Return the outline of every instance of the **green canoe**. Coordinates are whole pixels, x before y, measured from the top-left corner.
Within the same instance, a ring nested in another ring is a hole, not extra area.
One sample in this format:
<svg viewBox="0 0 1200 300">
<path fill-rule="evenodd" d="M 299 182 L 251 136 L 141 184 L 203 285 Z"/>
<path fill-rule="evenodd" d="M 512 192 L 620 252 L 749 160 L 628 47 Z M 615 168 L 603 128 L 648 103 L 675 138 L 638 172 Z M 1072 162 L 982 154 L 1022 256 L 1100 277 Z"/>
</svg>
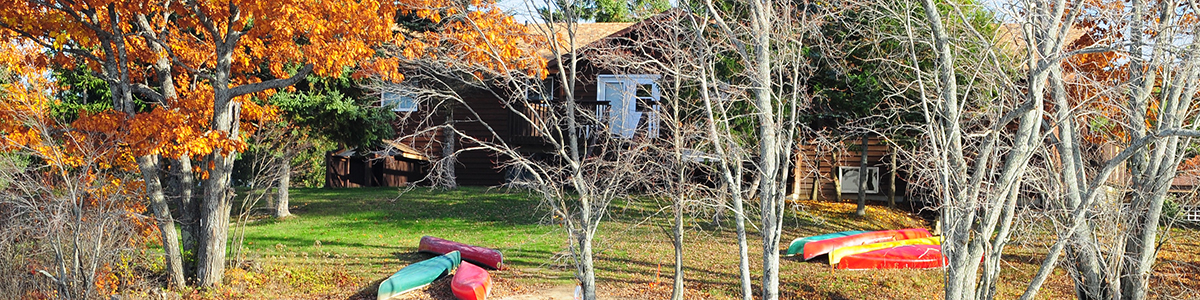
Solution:
<svg viewBox="0 0 1200 300">
<path fill-rule="evenodd" d="M 832 233 L 800 238 L 793 240 L 788 248 L 786 256 L 790 256 L 800 254 L 804 252 L 804 245 L 809 242 L 841 237 L 870 232 L 868 231 L 844 231 L 842 232 Z"/>
<path fill-rule="evenodd" d="M 377 295 L 377 300 L 385 300 L 428 285 L 438 278 L 448 275 L 460 264 L 461 260 L 460 255 L 458 251 L 452 251 L 443 255 L 431 258 L 427 260 L 412 264 L 400 270 L 385 280 L 380 283 Z"/>
</svg>

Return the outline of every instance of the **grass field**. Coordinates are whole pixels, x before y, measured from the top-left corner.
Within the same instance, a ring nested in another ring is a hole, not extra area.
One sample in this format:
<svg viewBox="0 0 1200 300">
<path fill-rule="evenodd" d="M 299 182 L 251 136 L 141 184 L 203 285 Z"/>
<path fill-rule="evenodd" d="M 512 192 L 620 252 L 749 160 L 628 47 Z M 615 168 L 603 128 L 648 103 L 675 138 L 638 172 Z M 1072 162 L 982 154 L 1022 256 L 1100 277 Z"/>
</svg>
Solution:
<svg viewBox="0 0 1200 300">
<path fill-rule="evenodd" d="M 419 238 L 425 234 L 503 250 L 509 269 L 493 272 L 495 283 L 492 300 L 574 284 L 564 231 L 547 220 L 547 213 L 538 200 L 526 194 L 476 188 L 441 191 L 417 189 L 401 194 L 395 188 L 363 189 L 297 189 L 292 192 L 293 217 L 280 220 L 261 218 L 244 225 L 244 253 L 241 265 L 228 271 L 225 288 L 195 295 L 191 298 L 296 299 L 373 299 L 377 282 L 409 264 L 432 256 L 415 252 Z M 671 294 L 672 254 L 665 203 L 616 203 L 597 237 L 597 275 L 601 294 L 610 299 L 667 299 Z M 941 292 L 943 270 L 904 270 L 852 271 L 834 270 L 824 263 L 784 258 L 781 265 L 783 299 L 936 299 Z M 687 221 L 685 271 L 688 299 L 733 299 L 738 294 L 737 249 L 731 219 L 714 226 L 709 212 L 699 211 Z M 855 229 L 890 229 L 927 226 L 922 220 L 905 211 L 870 206 L 867 218 L 853 217 L 854 204 L 808 202 L 795 204 L 795 212 L 785 219 L 784 243 L 801 236 Z M 1175 230 L 1176 239 L 1163 247 L 1161 270 L 1169 271 L 1155 277 L 1156 283 L 1171 289 L 1156 289 L 1162 296 L 1186 293 L 1186 288 L 1199 282 L 1196 265 L 1200 264 L 1200 239 L 1194 230 Z M 1043 254 L 1034 243 L 1017 243 L 1010 248 L 997 298 L 1008 299 L 1020 294 Z M 1058 269 L 1039 295 L 1040 299 L 1073 298 L 1070 281 Z M 409 299 L 452 299 L 442 279 L 427 290 L 408 294 Z M 750 248 L 752 271 L 761 269 L 761 238 L 751 227 Z"/>
</svg>

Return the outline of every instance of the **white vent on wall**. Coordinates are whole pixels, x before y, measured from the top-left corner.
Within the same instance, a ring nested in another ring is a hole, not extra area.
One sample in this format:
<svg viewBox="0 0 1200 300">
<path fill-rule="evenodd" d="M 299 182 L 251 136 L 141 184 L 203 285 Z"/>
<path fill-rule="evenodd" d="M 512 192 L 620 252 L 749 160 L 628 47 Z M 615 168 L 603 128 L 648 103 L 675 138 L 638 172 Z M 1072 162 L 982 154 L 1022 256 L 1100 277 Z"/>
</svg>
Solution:
<svg viewBox="0 0 1200 300">
<path fill-rule="evenodd" d="M 842 166 L 838 168 L 838 180 L 840 181 L 841 193 L 858 193 L 859 189 L 859 167 L 852 167 Z M 871 194 L 878 194 L 880 184 L 879 167 L 866 167 L 866 193 Z"/>
</svg>

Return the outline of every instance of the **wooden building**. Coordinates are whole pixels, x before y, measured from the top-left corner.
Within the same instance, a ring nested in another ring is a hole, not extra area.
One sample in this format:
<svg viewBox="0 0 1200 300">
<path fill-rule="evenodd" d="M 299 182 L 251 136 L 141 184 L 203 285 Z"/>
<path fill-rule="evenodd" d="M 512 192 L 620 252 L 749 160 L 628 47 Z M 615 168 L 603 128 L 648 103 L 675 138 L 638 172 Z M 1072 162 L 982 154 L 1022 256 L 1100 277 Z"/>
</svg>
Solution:
<svg viewBox="0 0 1200 300">
<path fill-rule="evenodd" d="M 835 201 L 842 199 L 857 199 L 857 175 L 861 160 L 862 149 L 860 137 L 831 143 L 821 143 L 814 141 L 801 141 L 795 154 L 795 164 L 792 177 L 789 199 L 800 200 Z M 871 201 L 888 201 L 889 195 L 895 195 L 895 201 L 900 202 L 906 201 L 905 192 L 908 186 L 903 179 L 904 171 L 897 172 L 897 162 L 893 161 L 893 146 L 880 137 L 870 137 L 866 146 L 868 177 L 866 198 Z"/>
<path fill-rule="evenodd" d="M 381 93 L 381 104 L 393 106 L 399 117 L 392 125 L 398 134 L 394 142 L 413 152 L 422 158 L 405 157 L 396 153 L 371 155 L 359 157 L 329 155 L 327 185 L 333 187 L 378 186 L 406 185 L 439 171 L 439 166 L 430 163 L 456 152 L 453 166 L 457 185 L 474 186 L 493 186 L 505 183 L 514 174 L 505 167 L 506 158 L 487 150 L 453 151 L 480 146 L 454 134 L 450 127 L 484 141 L 501 140 L 524 151 L 535 153 L 547 149 L 545 141 L 534 128 L 545 124 L 532 123 L 517 115 L 537 116 L 552 106 L 540 104 L 550 101 L 561 101 L 562 92 L 551 83 L 557 60 L 548 50 L 539 50 L 538 54 L 550 61 L 549 68 L 552 74 L 545 86 L 553 97 L 506 103 L 499 98 L 514 95 L 497 95 L 494 90 L 504 90 L 503 86 L 492 90 L 469 86 L 455 87 L 454 91 L 471 109 L 452 105 L 434 106 L 404 95 L 400 86 L 394 92 L 386 89 Z M 636 91 L 621 93 L 606 92 L 601 86 L 646 87 L 656 103 L 658 74 L 624 74 L 625 70 L 612 70 L 595 63 L 589 51 L 601 47 L 610 47 L 613 39 L 636 39 L 643 24 L 654 22 L 657 16 L 638 23 L 593 23 L 577 24 L 574 50 L 580 57 L 574 101 L 606 123 L 614 115 L 640 114 L 643 107 L 634 104 L 633 96 L 644 96 Z M 632 134 L 639 129 L 636 121 L 631 124 L 613 121 L 623 132 L 615 134 Z M 583 124 L 584 129 L 596 136 L 607 135 L 601 124 Z M 531 24 L 530 33 L 545 32 Z"/>
</svg>

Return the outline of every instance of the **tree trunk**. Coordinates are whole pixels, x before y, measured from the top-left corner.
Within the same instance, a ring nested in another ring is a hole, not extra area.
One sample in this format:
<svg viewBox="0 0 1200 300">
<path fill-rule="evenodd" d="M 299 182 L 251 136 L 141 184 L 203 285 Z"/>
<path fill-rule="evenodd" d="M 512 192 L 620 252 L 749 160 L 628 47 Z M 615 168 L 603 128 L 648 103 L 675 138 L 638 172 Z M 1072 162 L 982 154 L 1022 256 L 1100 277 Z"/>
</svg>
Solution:
<svg viewBox="0 0 1200 300">
<path fill-rule="evenodd" d="M 719 157 L 718 163 L 720 174 L 733 206 L 739 255 L 739 278 L 741 295 L 743 300 L 751 300 L 753 296 L 749 265 L 748 245 L 745 227 L 745 218 L 741 187 L 742 183 L 742 161 L 740 157 L 730 154 L 727 150 L 727 136 L 722 134 L 718 129 L 718 122 L 727 128 L 726 118 L 718 119 L 714 104 L 719 102 L 714 101 L 709 91 L 710 87 L 709 76 L 712 76 L 708 68 L 700 68 L 701 99 L 704 103 L 704 110 L 707 123 L 709 137 L 713 142 L 713 149 Z M 706 5 L 712 10 L 712 1 L 707 1 Z"/>
<path fill-rule="evenodd" d="M 198 252 L 199 228 L 199 202 L 194 196 L 195 184 L 191 159 L 188 155 L 183 155 L 176 159 L 171 160 L 173 170 L 172 175 L 176 177 L 175 181 L 180 214 L 179 222 L 181 229 L 182 243 L 182 253 L 185 263 L 185 277 L 194 278 L 196 269 L 195 257 Z"/>
<path fill-rule="evenodd" d="M 283 218 L 291 215 L 289 208 L 289 195 L 291 171 L 290 167 L 291 155 L 286 155 L 280 159 L 278 186 L 277 187 L 277 198 L 274 202 L 274 218 Z"/>
<path fill-rule="evenodd" d="M 683 200 L 682 196 L 675 199 L 673 207 L 674 215 L 674 222 L 672 230 L 674 251 L 674 271 L 671 300 L 682 300 L 684 295 L 683 259 Z"/>
<path fill-rule="evenodd" d="M 689 186 L 693 184 L 689 178 L 688 166 L 682 153 L 683 149 L 692 145 L 685 144 L 683 129 L 677 126 L 671 134 L 673 143 L 672 147 L 675 163 L 670 165 L 674 166 L 675 193 L 673 204 L 674 221 L 673 228 L 674 264 L 671 300 L 683 300 L 685 292 L 684 287 L 683 254 L 683 236 L 684 228 L 683 223 L 684 205 L 689 194 L 695 194 Z M 678 97 L 669 97 L 670 121 L 679 122 L 681 118 L 680 102 Z M 681 89 L 681 78 L 675 76 L 671 90 L 676 96 Z"/>
<path fill-rule="evenodd" d="M 1136 195 L 1131 207 L 1134 213 L 1142 217 L 1132 219 L 1130 233 L 1126 238 L 1124 251 L 1126 256 L 1122 258 L 1124 264 L 1120 285 L 1121 292 L 1120 299 L 1125 300 L 1137 300 L 1146 299 L 1150 274 L 1156 258 L 1157 251 L 1156 247 L 1158 224 L 1161 217 L 1162 207 L 1165 201 L 1168 183 L 1163 185 L 1162 192 L 1155 191 L 1155 193 L 1140 197 Z"/>
<path fill-rule="evenodd" d="M 583 294 L 583 299 L 592 300 L 597 300 L 594 272 L 592 237 L 588 230 L 584 228 L 584 233 L 581 238 L 582 238 L 580 249 L 581 253 L 580 270 L 582 278 L 580 278 Z"/>
<path fill-rule="evenodd" d="M 1084 201 L 1083 196 L 1086 190 L 1085 172 L 1078 136 L 1071 111 L 1065 108 L 1069 107 L 1061 68 L 1052 68 L 1047 78 L 1052 96 L 1056 106 L 1056 117 L 1058 124 L 1058 143 L 1057 148 L 1061 165 L 1062 183 L 1068 192 L 1065 198 L 1067 211 L 1084 211 Z M 1093 234 L 1094 226 L 1092 221 L 1088 220 L 1074 230 L 1071 236 L 1071 242 L 1067 247 L 1067 255 L 1072 260 L 1076 275 L 1076 293 L 1078 299 L 1107 299 L 1106 292 L 1108 284 L 1104 278 L 1103 264 L 1096 248 L 1097 242 Z"/>
<path fill-rule="evenodd" d="M 232 153 L 226 155 L 218 151 L 208 155 L 207 163 L 209 176 L 204 185 L 203 201 L 200 206 L 200 222 L 199 227 L 200 247 L 197 253 L 197 276 L 200 287 L 213 287 L 221 284 L 224 270 L 231 208 L 235 193 L 230 184 L 230 179 L 236 154 Z M 214 113 L 211 126 L 215 131 L 228 133 L 232 137 L 236 137 L 238 133 L 240 106 L 237 102 L 233 102 L 231 92 L 220 84 L 214 84 Z M 231 59 L 231 54 L 220 58 L 218 64 L 228 64 Z M 219 82 L 228 82 L 228 73 L 223 73 L 217 77 Z"/>
<path fill-rule="evenodd" d="M 743 300 L 748 300 L 752 299 L 752 288 L 749 261 L 748 248 L 748 239 L 746 231 L 743 199 L 740 196 L 740 188 L 734 196 L 733 202 L 735 218 L 737 241 L 739 248 L 739 275 Z M 740 181 L 736 182 L 740 187 Z M 740 175 L 740 168 L 738 168 L 739 172 Z"/>
<path fill-rule="evenodd" d="M 154 155 L 146 155 L 135 158 L 145 181 L 145 188 L 150 201 L 151 208 L 156 218 L 161 236 L 163 247 L 166 270 L 174 288 L 181 290 L 186 282 L 183 271 L 180 247 L 178 234 L 175 229 L 175 223 L 170 211 L 160 180 L 158 166 L 158 157 Z"/>
<path fill-rule="evenodd" d="M 767 3 L 753 0 L 751 13 L 754 41 L 754 102 L 759 128 L 759 160 L 757 174 L 759 179 L 758 194 L 760 200 L 763 254 L 762 299 L 777 300 L 779 296 L 779 231 L 781 215 L 777 189 L 777 180 L 779 161 L 778 126 L 775 122 L 776 113 L 771 93 L 772 74 L 771 69 L 771 33 L 773 29 L 770 10 Z"/>
<path fill-rule="evenodd" d="M 861 137 L 860 160 L 859 173 L 857 185 L 858 186 L 857 203 L 857 207 L 855 215 L 860 217 L 865 216 L 866 204 L 866 184 L 868 176 L 867 172 L 868 156 L 868 143 L 869 139 L 868 135 L 864 135 Z"/>
<path fill-rule="evenodd" d="M 199 228 L 199 250 L 197 254 L 197 275 L 200 287 L 213 287 L 220 284 L 223 276 L 226 253 L 226 244 L 229 227 L 230 212 L 235 191 L 229 185 L 229 179 L 232 169 L 233 155 L 212 154 L 209 159 L 214 167 L 209 171 L 210 177 L 205 183 Z"/>
<path fill-rule="evenodd" d="M 442 171 L 444 178 L 442 186 L 447 189 L 455 189 L 457 186 L 456 171 L 455 169 L 457 164 L 454 158 L 458 138 L 456 133 L 451 127 L 453 124 L 453 109 L 451 108 L 447 114 L 446 120 L 444 126 L 441 130 L 443 138 L 442 145 L 442 155 L 443 159 L 441 163 Z"/>
<path fill-rule="evenodd" d="M 583 299 L 588 300 L 597 300 L 596 293 L 593 254 L 593 247 L 592 243 L 594 235 L 593 231 L 596 224 L 592 223 L 592 204 L 591 199 L 586 196 L 580 196 L 580 202 L 581 206 L 580 213 L 580 227 L 578 235 L 579 253 L 577 257 L 578 275 L 583 294 Z M 578 176 L 575 180 L 578 186 L 583 186 Z M 587 193 L 584 190 L 581 194 Z"/>
</svg>

